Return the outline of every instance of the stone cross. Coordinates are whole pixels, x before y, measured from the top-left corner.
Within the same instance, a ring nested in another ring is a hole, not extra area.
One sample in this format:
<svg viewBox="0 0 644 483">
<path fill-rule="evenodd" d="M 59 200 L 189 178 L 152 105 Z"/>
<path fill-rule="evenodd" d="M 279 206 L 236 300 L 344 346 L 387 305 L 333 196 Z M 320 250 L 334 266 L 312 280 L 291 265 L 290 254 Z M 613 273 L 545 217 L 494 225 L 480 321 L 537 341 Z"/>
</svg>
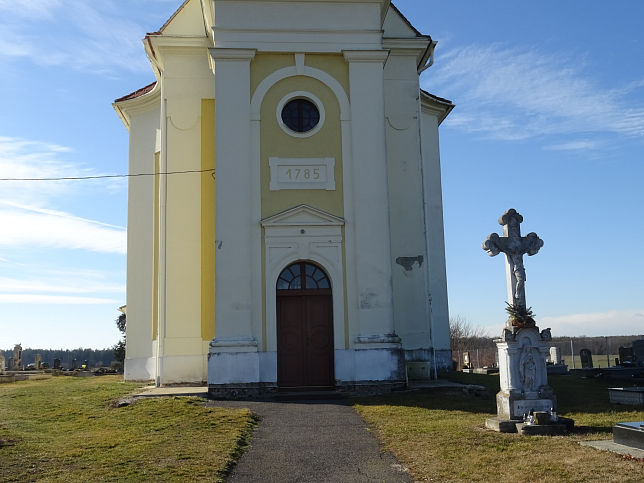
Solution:
<svg viewBox="0 0 644 483">
<path fill-rule="evenodd" d="M 492 257 L 502 252 L 506 255 L 506 270 L 508 294 L 508 303 L 520 307 L 526 308 L 525 287 L 526 276 L 523 261 L 523 255 L 535 255 L 545 243 L 533 232 L 524 237 L 521 236 L 520 225 L 523 221 L 523 217 L 514 209 L 509 209 L 498 220 L 499 224 L 503 226 L 503 238 L 495 233 L 490 234 L 482 245 L 483 249 Z"/>
</svg>

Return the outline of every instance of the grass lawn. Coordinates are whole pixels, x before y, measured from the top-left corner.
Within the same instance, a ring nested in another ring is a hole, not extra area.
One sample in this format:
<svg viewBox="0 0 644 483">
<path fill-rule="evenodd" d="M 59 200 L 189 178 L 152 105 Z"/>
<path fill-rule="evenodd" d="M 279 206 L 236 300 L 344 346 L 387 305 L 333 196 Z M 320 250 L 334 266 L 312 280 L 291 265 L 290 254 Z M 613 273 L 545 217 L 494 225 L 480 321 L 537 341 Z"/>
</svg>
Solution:
<svg viewBox="0 0 644 483">
<path fill-rule="evenodd" d="M 612 439 L 612 425 L 621 421 L 644 421 L 644 411 L 641 407 L 610 405 L 606 388 L 615 385 L 601 380 L 586 379 L 576 376 L 549 376 L 549 381 L 558 397 L 560 415 L 573 418 L 577 427 L 571 435 L 552 437 L 497 433 L 484 429 L 485 417 L 495 416 L 496 410 L 494 396 L 499 388 L 498 376 L 490 376 L 455 373 L 449 378 L 464 383 L 484 385 L 489 388 L 490 397 L 485 399 L 465 395 L 459 390 L 448 389 L 396 394 L 374 398 L 355 399 L 355 407 L 382 441 L 384 448 L 391 451 L 410 471 L 416 481 L 493 481 L 497 482 L 528 481 L 644 481 L 644 462 L 579 445 L 582 440 Z"/>
<path fill-rule="evenodd" d="M 134 392 L 141 385 L 123 382 L 120 376 L 82 378 L 61 376 L 45 380 L 20 382 L 0 385 L 0 481 L 7 481 L 205 481 L 221 481 L 232 463 L 246 444 L 254 421 L 250 411 L 204 407 L 201 399 L 185 397 L 143 399 L 132 405 L 120 408 L 109 408 L 109 401 Z"/>
</svg>

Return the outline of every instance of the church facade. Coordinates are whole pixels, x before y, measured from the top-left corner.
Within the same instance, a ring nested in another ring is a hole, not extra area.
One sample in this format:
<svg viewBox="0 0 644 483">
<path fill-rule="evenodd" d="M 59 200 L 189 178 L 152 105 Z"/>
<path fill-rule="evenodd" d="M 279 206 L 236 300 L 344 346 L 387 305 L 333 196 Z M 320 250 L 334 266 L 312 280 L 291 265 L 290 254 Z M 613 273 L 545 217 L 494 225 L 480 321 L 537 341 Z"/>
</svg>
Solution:
<svg viewBox="0 0 644 483">
<path fill-rule="evenodd" d="M 114 102 L 114 107 L 130 133 L 130 175 L 129 191 L 128 220 L 126 380 L 155 380 L 159 384 L 207 382 L 212 393 L 233 388 L 260 389 L 399 384 L 410 378 L 429 378 L 451 365 L 445 267 L 438 128 L 454 105 L 419 88 L 419 74 L 431 65 L 435 44 L 429 36 L 421 35 L 388 0 L 187 0 L 158 32 L 148 34 L 143 42 L 157 81 Z"/>
</svg>

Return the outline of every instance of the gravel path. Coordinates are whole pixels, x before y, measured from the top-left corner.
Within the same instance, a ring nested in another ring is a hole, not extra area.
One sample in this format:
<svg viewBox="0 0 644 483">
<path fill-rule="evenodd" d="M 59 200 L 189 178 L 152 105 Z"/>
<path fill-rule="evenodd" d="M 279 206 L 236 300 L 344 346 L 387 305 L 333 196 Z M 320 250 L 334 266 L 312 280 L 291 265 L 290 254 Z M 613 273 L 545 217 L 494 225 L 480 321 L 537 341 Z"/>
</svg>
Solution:
<svg viewBox="0 0 644 483">
<path fill-rule="evenodd" d="M 230 475 L 228 481 L 239 482 L 412 482 L 411 477 L 390 453 L 383 453 L 377 440 L 362 419 L 345 400 L 341 400 L 323 401 L 271 402 L 217 401 L 214 405 L 224 407 L 243 407 L 251 409 L 260 419 L 259 425 L 253 433 L 250 445 Z"/>
</svg>

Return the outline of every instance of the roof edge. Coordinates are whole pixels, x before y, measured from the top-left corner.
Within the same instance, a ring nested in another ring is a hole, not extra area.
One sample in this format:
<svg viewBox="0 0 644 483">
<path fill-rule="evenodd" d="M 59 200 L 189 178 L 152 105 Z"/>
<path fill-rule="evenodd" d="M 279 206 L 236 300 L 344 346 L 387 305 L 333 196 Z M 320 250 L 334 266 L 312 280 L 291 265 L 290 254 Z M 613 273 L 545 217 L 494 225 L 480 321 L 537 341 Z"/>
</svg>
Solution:
<svg viewBox="0 0 644 483">
<path fill-rule="evenodd" d="M 418 37 L 428 37 L 430 41 L 432 40 L 430 35 L 425 35 L 420 32 L 406 17 L 396 6 L 393 2 L 391 2 L 389 7 L 393 7 L 394 11 L 398 13 L 402 19 L 413 31 L 416 35 Z"/>
<path fill-rule="evenodd" d="M 440 114 L 438 124 L 440 125 L 444 120 L 451 112 L 454 109 L 455 105 L 453 102 L 447 99 L 434 95 L 423 89 L 420 89 L 421 99 L 426 102 L 431 103 L 431 106 L 426 106 L 430 109 L 432 109 L 436 112 L 437 110 Z"/>
<path fill-rule="evenodd" d="M 150 92 L 156 87 L 157 81 L 154 82 L 126 95 L 116 99 L 112 102 L 117 103 L 138 98 L 141 97 Z"/>
<path fill-rule="evenodd" d="M 154 34 L 162 34 L 163 32 L 172 21 L 183 9 L 191 0 L 185 0 L 178 8 L 170 17 L 160 28 L 157 32 L 153 33 Z"/>
</svg>

